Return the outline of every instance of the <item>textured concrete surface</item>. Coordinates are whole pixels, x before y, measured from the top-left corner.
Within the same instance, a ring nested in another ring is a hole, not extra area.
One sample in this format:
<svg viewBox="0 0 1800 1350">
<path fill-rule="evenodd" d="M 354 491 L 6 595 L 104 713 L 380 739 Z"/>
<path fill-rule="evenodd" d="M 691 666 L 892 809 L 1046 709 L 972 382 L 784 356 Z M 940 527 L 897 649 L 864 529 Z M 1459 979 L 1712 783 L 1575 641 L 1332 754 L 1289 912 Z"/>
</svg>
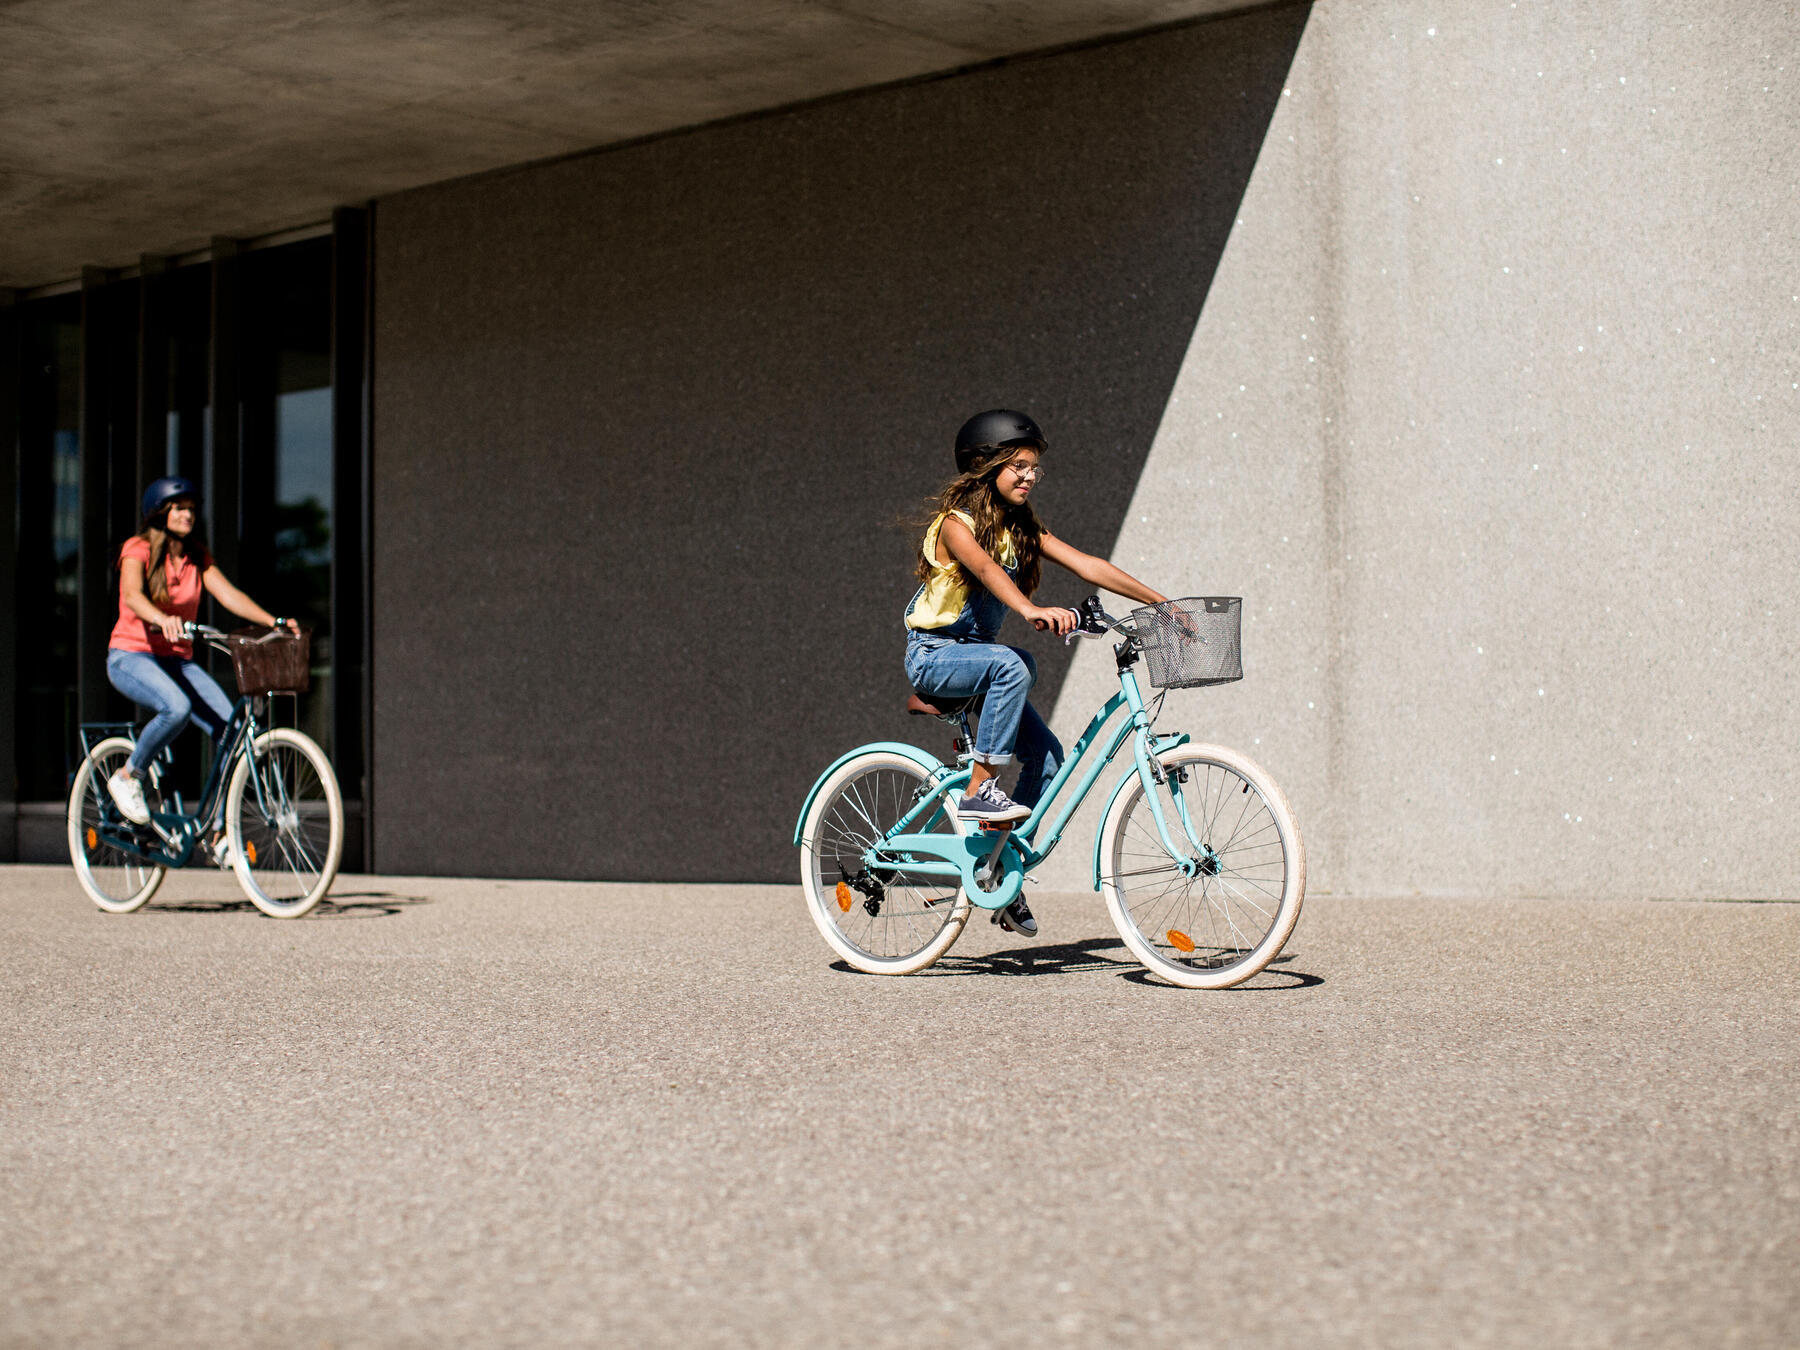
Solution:
<svg viewBox="0 0 1800 1350">
<path fill-rule="evenodd" d="M 791 874 L 791 833 L 806 790 L 836 756 L 866 740 L 915 737 L 948 754 L 946 728 L 904 716 L 903 627 L 925 500 L 953 471 L 954 430 L 974 411 L 999 405 L 1028 408 L 1054 440 L 1043 510 L 1053 529 L 1099 553 L 1113 545 L 1307 17 L 1288 6 L 385 199 L 376 209 L 374 557 L 374 867 L 384 871 L 593 879 L 779 880 Z M 1056 640 L 1015 637 L 1036 648 L 1047 708 L 1070 657 Z M 451 831 L 477 786 L 481 819 Z M 1081 594 L 1059 579 L 1041 593 L 1052 602 Z M 694 828 L 695 795 L 708 801 L 709 825 Z"/>
<path fill-rule="evenodd" d="M 431 182 L 1026 51 L 1243 6 L 1236 0 L 938 0 L 902 7 L 857 0 L 802 4 L 797 0 L 636 0 L 598 5 L 571 0 L 500 4 L 224 0 L 126 5 L 100 0 L 13 0 L 0 8 L 0 286 L 36 285 L 72 278 L 82 265 L 135 264 L 140 253 L 202 248 L 213 234 L 252 235 L 324 219 L 333 207 Z"/>
<path fill-rule="evenodd" d="M 1028 946 L 979 924 L 931 975 L 884 981 L 834 969 L 791 887 L 642 887 L 379 878 L 340 885 L 337 905 L 297 924 L 260 919 L 217 877 L 176 877 L 163 901 L 132 917 L 104 916 L 80 898 L 66 869 L 0 868 L 0 993 L 9 1034 L 0 1039 L 0 1341 L 10 1345 L 775 1344 L 1585 1346 L 1792 1345 L 1800 1335 L 1796 960 L 1800 906 L 1698 903 L 1315 900 L 1278 971 L 1237 992 L 1195 995 L 1137 979 L 1093 897 L 1044 896 L 1045 936 Z"/>
<path fill-rule="evenodd" d="M 1315 892 L 1794 897 L 1800 836 L 1794 577 L 1800 548 L 1800 247 L 1793 188 L 1800 179 L 1800 13 L 1792 3 L 1720 7 L 1705 0 L 1444 6 L 1427 0 L 1316 4 L 1114 556 L 1170 592 L 1245 595 L 1244 683 L 1172 696 L 1167 721 L 1251 751 L 1284 783 L 1308 836 Z M 1113 679 L 1104 653 L 1088 649 L 1065 684 L 1054 725 L 1072 728 Z M 1047 883 L 1073 884 L 1070 861 Z"/>
</svg>

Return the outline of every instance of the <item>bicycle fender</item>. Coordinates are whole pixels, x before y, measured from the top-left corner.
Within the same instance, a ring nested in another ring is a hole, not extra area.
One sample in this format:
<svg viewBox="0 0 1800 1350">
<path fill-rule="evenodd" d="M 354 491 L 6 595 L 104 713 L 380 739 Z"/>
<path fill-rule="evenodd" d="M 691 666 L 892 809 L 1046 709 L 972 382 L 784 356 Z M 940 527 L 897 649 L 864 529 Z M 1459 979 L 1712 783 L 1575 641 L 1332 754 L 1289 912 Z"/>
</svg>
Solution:
<svg viewBox="0 0 1800 1350">
<path fill-rule="evenodd" d="M 839 757 L 817 779 L 805 799 L 797 820 L 792 842 L 797 848 L 800 844 L 805 823 L 815 800 L 824 783 L 847 762 L 866 753 L 881 751 L 896 753 L 912 760 L 929 774 L 945 767 L 940 760 L 920 748 L 902 743 L 881 742 L 863 745 Z"/>
<path fill-rule="evenodd" d="M 1155 737 L 1152 746 L 1152 753 L 1159 759 L 1169 752 L 1189 743 L 1191 738 L 1187 732 Z M 1138 772 L 1134 763 L 1118 781 L 1108 797 L 1100 816 L 1101 827 L 1110 815 L 1115 800 Z M 1092 863 L 1092 889 L 1099 891 L 1101 884 L 1100 877 L 1103 828 L 1097 828 L 1093 846 Z"/>
</svg>

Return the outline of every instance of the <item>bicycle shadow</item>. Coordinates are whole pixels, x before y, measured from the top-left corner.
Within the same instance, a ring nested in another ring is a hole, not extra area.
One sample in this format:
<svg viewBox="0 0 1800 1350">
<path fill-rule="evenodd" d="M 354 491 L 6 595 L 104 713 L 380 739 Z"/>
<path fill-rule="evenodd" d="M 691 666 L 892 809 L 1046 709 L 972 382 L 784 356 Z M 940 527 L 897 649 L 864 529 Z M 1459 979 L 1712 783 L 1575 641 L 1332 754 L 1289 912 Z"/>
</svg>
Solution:
<svg viewBox="0 0 1800 1350">
<path fill-rule="evenodd" d="M 1135 968 L 1136 964 L 1117 937 L 1100 937 L 1056 944 L 1025 946 L 979 954 L 960 955 L 952 951 L 921 975 L 962 976 L 981 975 L 1011 977 L 1038 975 L 1087 973 Z M 1115 950 L 1121 954 L 1118 958 L 1105 954 Z"/>
<path fill-rule="evenodd" d="M 1224 990 L 1210 992 L 1232 993 L 1292 991 L 1320 987 L 1326 982 L 1323 977 L 1295 970 L 1277 969 L 1282 965 L 1295 959 L 1289 953 L 1275 958 L 1268 967 L 1247 981 Z M 1158 988 L 1173 989 L 1179 987 L 1159 978 L 1144 968 L 1139 967 L 1125 973 L 1122 978 L 1133 983 Z"/>
<path fill-rule="evenodd" d="M 392 917 L 416 906 L 432 903 L 430 897 L 379 891 L 353 891 L 331 894 L 322 899 L 314 909 L 298 921 Z M 219 900 L 196 898 L 165 903 L 152 902 L 139 912 L 147 914 L 260 914 L 248 899 Z"/>
<path fill-rule="evenodd" d="M 1027 946 L 979 954 L 958 955 L 953 951 L 911 979 L 981 976 L 1009 977 L 1084 974 L 1111 972 L 1126 981 L 1161 988 L 1177 988 L 1146 971 L 1118 937 L 1101 937 L 1044 946 Z M 1267 969 L 1230 991 L 1259 992 L 1315 988 L 1325 984 L 1323 977 L 1280 967 L 1294 960 L 1292 953 L 1278 955 Z M 842 960 L 831 963 L 832 971 L 854 975 L 863 974 Z"/>
</svg>

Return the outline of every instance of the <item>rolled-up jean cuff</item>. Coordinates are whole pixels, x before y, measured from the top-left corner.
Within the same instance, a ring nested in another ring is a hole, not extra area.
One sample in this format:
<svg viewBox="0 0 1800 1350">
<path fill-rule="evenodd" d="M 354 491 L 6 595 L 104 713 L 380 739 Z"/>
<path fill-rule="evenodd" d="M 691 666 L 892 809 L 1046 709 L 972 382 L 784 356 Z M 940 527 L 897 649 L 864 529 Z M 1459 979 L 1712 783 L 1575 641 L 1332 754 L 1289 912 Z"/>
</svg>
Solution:
<svg viewBox="0 0 1800 1350">
<path fill-rule="evenodd" d="M 1010 752 L 1002 754 L 984 754 L 976 750 L 971 757 L 975 762 L 994 767 L 1002 767 L 1012 762 L 1015 758 L 1014 754 Z"/>
</svg>

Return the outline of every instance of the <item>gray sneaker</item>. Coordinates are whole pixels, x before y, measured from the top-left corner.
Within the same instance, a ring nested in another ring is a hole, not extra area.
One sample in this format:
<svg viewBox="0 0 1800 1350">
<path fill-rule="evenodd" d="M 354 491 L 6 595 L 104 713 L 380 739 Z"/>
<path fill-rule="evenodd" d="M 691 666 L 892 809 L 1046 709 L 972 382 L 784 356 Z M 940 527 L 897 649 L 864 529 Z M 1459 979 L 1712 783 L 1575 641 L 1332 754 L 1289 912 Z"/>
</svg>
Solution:
<svg viewBox="0 0 1800 1350">
<path fill-rule="evenodd" d="M 1016 933 L 1029 937 L 1036 937 L 1040 928 L 1022 896 L 993 915 L 992 922 L 998 924 L 1006 931 Z"/>
<path fill-rule="evenodd" d="M 960 819 L 990 822 L 998 822 L 1022 820 L 1030 816 L 1030 808 L 1015 803 L 1001 790 L 996 779 L 984 780 L 977 793 L 963 796 L 953 811 Z"/>
</svg>

